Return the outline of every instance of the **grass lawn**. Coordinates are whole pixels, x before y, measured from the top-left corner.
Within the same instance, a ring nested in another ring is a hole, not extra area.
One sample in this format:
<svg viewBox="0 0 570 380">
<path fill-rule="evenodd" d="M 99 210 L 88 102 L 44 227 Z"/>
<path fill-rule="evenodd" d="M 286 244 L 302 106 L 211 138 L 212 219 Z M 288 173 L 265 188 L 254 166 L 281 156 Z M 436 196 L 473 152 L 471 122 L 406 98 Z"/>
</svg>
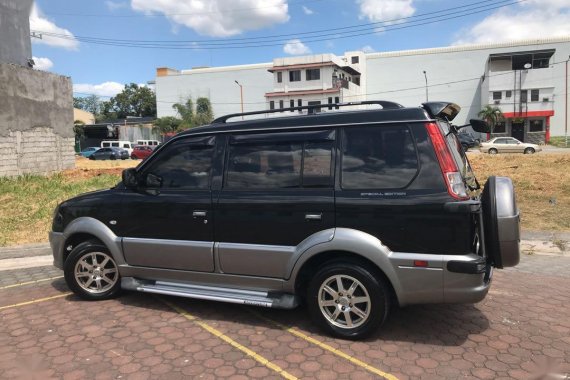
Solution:
<svg viewBox="0 0 570 380">
<path fill-rule="evenodd" d="M 568 144 L 566 144 L 565 137 L 563 136 L 555 136 L 551 137 L 549 144 L 557 147 L 566 148 L 570 148 L 570 135 L 568 138 Z"/>
<path fill-rule="evenodd" d="M 0 178 L 0 246 L 46 242 L 51 223 L 53 209 L 59 202 L 84 192 L 113 187 L 120 179 L 120 175 L 123 168 L 135 166 L 139 161 L 90 161 L 79 157 L 76 162 L 77 168 L 49 176 L 25 176 L 17 178 Z M 522 228 L 531 230 L 570 231 L 570 154 L 542 154 L 532 155 L 501 155 L 473 154 L 468 157 L 479 180 L 483 185 L 489 175 L 510 176 L 515 184 L 517 198 L 522 215 Z"/>
</svg>

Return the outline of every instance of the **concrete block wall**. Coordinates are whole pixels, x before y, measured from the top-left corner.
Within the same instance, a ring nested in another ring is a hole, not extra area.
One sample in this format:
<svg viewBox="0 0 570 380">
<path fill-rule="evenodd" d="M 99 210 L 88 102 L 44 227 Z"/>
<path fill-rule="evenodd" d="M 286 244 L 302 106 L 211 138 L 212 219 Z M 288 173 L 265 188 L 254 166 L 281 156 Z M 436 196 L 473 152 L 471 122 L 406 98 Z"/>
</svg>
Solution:
<svg viewBox="0 0 570 380">
<path fill-rule="evenodd" d="M 33 70 L 18 65 L 0 64 L 0 176 L 15 176 L 25 174 L 47 174 L 75 167 L 73 121 L 72 88 L 70 78 L 50 73 Z"/>
<path fill-rule="evenodd" d="M 10 131 L 9 135 L 4 137 L 0 137 L 0 150 L 2 153 L 0 163 L 0 176 L 14 176 L 26 174 L 46 174 L 67 169 L 73 168 L 75 164 L 74 138 L 62 137 L 54 133 L 53 128 L 40 128 L 42 127 L 26 131 Z"/>
</svg>

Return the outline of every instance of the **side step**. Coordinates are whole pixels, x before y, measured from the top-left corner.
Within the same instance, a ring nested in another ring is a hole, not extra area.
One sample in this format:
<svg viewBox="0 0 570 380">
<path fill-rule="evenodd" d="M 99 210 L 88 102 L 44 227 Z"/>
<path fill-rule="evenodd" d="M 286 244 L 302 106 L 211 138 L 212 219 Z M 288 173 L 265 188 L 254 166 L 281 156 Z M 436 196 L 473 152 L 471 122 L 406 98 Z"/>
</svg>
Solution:
<svg viewBox="0 0 570 380">
<path fill-rule="evenodd" d="M 149 281 L 137 279 L 133 277 L 125 277 L 121 279 L 121 287 L 126 290 L 130 290 L 158 294 L 215 301 L 282 309 L 292 309 L 298 306 L 299 302 L 298 297 L 292 294 L 257 291 L 199 285 L 161 281 Z"/>
</svg>

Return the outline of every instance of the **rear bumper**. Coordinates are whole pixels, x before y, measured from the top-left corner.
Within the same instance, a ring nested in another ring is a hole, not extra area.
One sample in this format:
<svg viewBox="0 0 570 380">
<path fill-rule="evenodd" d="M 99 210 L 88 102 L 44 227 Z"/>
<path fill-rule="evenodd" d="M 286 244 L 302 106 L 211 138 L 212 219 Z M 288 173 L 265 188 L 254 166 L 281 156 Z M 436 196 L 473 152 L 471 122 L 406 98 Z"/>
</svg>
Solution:
<svg viewBox="0 0 570 380">
<path fill-rule="evenodd" d="M 63 270 L 63 246 L 65 242 L 64 238 L 63 233 L 59 232 L 55 232 L 51 231 L 53 232 L 49 232 L 49 240 L 52 252 L 54 258 L 53 265 L 58 268 Z"/>
<path fill-rule="evenodd" d="M 400 306 L 416 304 L 441 303 L 476 303 L 484 299 L 489 290 L 492 277 L 492 267 L 483 259 L 479 256 L 474 254 L 462 255 L 434 255 L 411 253 L 399 253 L 393 252 L 391 262 L 396 273 L 398 284 L 395 288 Z M 414 265 L 415 261 L 428 262 L 428 267 L 419 267 Z"/>
</svg>

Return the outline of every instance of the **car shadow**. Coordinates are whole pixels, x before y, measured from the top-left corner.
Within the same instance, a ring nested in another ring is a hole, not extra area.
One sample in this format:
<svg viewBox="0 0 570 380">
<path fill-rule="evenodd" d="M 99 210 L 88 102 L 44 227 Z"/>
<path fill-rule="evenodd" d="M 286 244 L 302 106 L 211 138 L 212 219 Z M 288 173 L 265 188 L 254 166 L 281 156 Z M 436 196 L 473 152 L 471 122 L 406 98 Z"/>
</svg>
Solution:
<svg viewBox="0 0 570 380">
<path fill-rule="evenodd" d="M 404 307 L 404 308 L 393 307 L 389 317 L 381 328 L 363 342 L 393 341 L 426 344 L 440 346 L 461 346 L 471 334 L 481 334 L 489 328 L 489 321 L 485 314 L 474 304 L 431 304 Z M 174 305 L 195 317 L 206 322 L 210 321 L 234 323 L 276 330 L 293 327 L 310 335 L 320 336 L 324 339 L 330 339 L 326 334 L 311 322 L 307 309 L 303 306 L 293 310 L 280 310 L 171 296 L 155 295 L 128 291 L 124 291 L 114 300 L 126 306 L 151 309 L 161 312 L 180 313 L 168 305 Z M 53 280 L 51 285 L 60 292 L 69 291 L 63 279 Z M 88 310 L 88 301 L 84 301 L 72 294 L 65 298 L 82 303 L 82 311 Z"/>
</svg>

